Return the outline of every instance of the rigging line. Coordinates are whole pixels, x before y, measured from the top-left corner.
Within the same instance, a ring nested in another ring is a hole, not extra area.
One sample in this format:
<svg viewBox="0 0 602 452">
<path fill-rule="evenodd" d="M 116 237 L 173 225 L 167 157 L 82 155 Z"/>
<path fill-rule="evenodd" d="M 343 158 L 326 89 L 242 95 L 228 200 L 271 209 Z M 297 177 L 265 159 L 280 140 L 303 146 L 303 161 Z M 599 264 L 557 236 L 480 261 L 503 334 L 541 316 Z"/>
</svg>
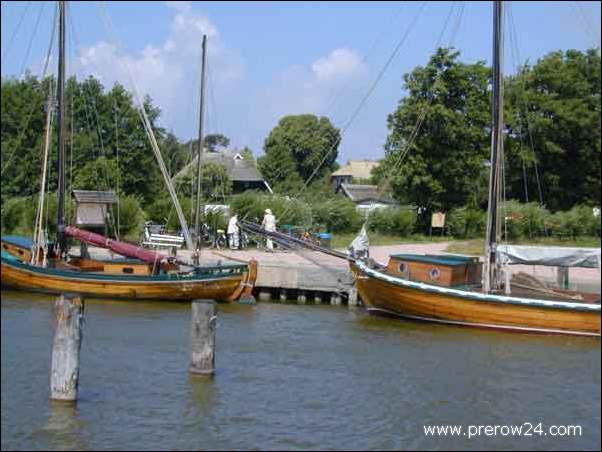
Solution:
<svg viewBox="0 0 602 452">
<path fill-rule="evenodd" d="M 17 149 L 21 146 L 21 143 L 25 135 L 25 131 L 28 130 L 28 126 L 35 110 L 40 107 L 34 102 L 32 102 L 28 114 L 15 144 L 8 157 L 8 161 L 4 158 L 2 168 L 0 171 L 0 177 L 4 175 L 5 171 L 10 167 L 15 158 Z M 56 32 L 58 12 L 58 4 L 57 2 L 53 23 L 49 44 L 43 69 L 41 73 L 40 78 L 43 80 L 46 76 L 51 58 L 55 32 Z"/>
<path fill-rule="evenodd" d="M 400 152 L 397 160 L 388 172 L 388 175 L 381 184 L 379 191 L 382 194 L 389 188 L 390 182 L 394 174 L 405 159 L 408 154 L 411 147 L 415 141 L 425 119 L 430 107 L 429 99 L 424 104 L 417 118 L 414 128 L 405 144 L 404 148 Z M 452 34 L 450 35 L 448 47 L 455 41 L 460 25 L 464 10 L 464 1 L 461 5 L 456 14 L 456 24 L 452 30 Z M 440 48 L 442 43 L 444 34 L 449 24 L 455 5 L 453 3 L 444 24 L 443 29 L 439 36 L 438 40 L 435 47 L 436 49 Z M 435 87 L 439 80 L 441 74 L 437 74 L 433 83 L 433 87 Z"/>
<path fill-rule="evenodd" d="M 533 158 L 537 189 L 538 189 L 539 201 L 541 205 L 545 205 L 544 200 L 542 186 L 540 179 L 538 160 L 535 149 L 532 131 L 532 125 L 529 119 L 529 111 L 526 98 L 526 79 L 525 81 L 526 72 L 520 77 L 521 87 L 521 98 L 524 110 L 524 116 L 527 127 L 527 133 Z M 508 8 L 509 14 L 509 19 L 515 38 L 518 36 L 516 29 L 512 8 Z M 518 38 L 514 42 L 518 59 L 520 62 L 520 52 L 518 44 Z"/>
<path fill-rule="evenodd" d="M 104 141 L 102 137 L 100 122 L 98 113 L 98 109 L 96 107 L 96 102 L 90 88 L 88 88 L 88 93 L 86 93 L 86 84 L 84 79 L 82 92 L 84 93 L 86 101 L 90 103 L 92 112 L 94 113 L 94 118 L 96 121 L 96 132 L 102 155 L 106 160 L 106 152 L 104 148 Z M 81 53 L 82 48 L 80 42 L 76 33 L 75 27 L 70 14 L 69 17 L 69 25 L 72 32 L 71 34 L 75 45 L 77 49 Z M 105 172 L 105 178 L 108 186 L 108 176 Z"/>
<path fill-rule="evenodd" d="M 39 11 L 34 27 L 34 29 L 30 38 L 28 45 L 21 67 L 20 73 L 20 77 L 23 77 L 26 65 L 29 58 L 30 50 L 31 52 L 31 47 L 37 33 L 41 17 L 45 7 L 45 2 L 41 2 Z"/>
<path fill-rule="evenodd" d="M 138 105 L 137 111 L 141 119 L 152 148 L 159 165 L 162 174 L 172 200 L 175 205 L 178 216 L 185 238 L 188 249 L 193 251 L 194 247 L 187 223 L 178 200 L 177 195 L 173 187 L 166 167 L 153 131 L 152 125 L 147 115 L 143 100 L 136 85 L 127 61 L 122 62 L 125 67 L 131 83 L 134 89 L 134 92 Z M 103 16 L 107 30 L 116 46 L 117 51 L 121 48 L 120 43 L 115 37 L 111 22 L 106 7 L 105 2 L 101 2 Z"/>
<path fill-rule="evenodd" d="M 46 6 L 46 2 L 40 2 L 40 11 L 38 12 L 38 16 L 32 32 L 27 45 L 27 49 L 23 58 L 23 62 L 21 64 L 21 69 L 19 72 L 20 76 L 18 77 L 23 77 L 25 70 L 25 66 L 29 59 L 29 55 L 31 51 L 31 46 L 38 32 L 38 28 L 40 24 L 40 20 L 44 11 L 44 7 Z"/>
<path fill-rule="evenodd" d="M 580 1 L 573 1 L 570 6 L 576 5 L 576 8 L 571 8 L 578 13 L 577 14 L 582 22 L 584 23 L 587 30 L 595 46 L 599 48 L 601 44 L 600 35 L 599 33 L 596 33 L 594 28 L 591 24 L 586 13 L 584 12 Z"/>
<path fill-rule="evenodd" d="M 32 2 L 28 1 L 24 10 L 15 29 L 12 34 L 8 44 L 3 55 L 0 58 L 0 64 L 4 64 L 6 56 L 7 56 L 11 48 L 15 38 L 21 26 L 25 16 Z"/>
<path fill-rule="evenodd" d="M 512 15 L 512 10 L 509 4 L 507 9 L 508 13 L 509 20 L 505 22 L 508 29 L 508 33 L 512 59 L 515 73 L 516 73 L 517 81 L 521 71 L 520 63 L 520 59 L 518 56 L 518 51 L 516 31 L 511 25 Z M 521 160 L 523 183 L 525 198 L 525 202 L 529 203 L 528 180 L 525 158 L 523 151 L 524 139 L 522 114 L 519 110 L 517 121 L 518 119 L 519 147 L 519 156 Z"/>
<path fill-rule="evenodd" d="M 297 197 L 305 190 L 313 178 L 317 173 L 328 157 L 340 142 L 343 136 L 351 125 L 367 101 L 382 78 L 384 74 L 402 46 L 405 42 L 410 32 L 414 27 L 428 2 L 427 1 L 423 1 L 419 10 L 413 21 L 408 28 L 391 55 L 379 73 L 372 85 L 355 110 L 341 132 L 340 138 L 333 145 L 324 155 L 319 164 L 305 182 L 297 195 Z M 283 214 L 287 212 L 288 208 Z"/>
<path fill-rule="evenodd" d="M 338 92 L 336 93 L 328 104 L 328 106 L 325 110 L 323 116 L 325 116 L 330 113 L 335 104 L 336 104 L 342 95 L 344 91 L 346 91 L 352 80 L 348 79 Z M 362 63 L 366 63 L 375 50 L 377 45 L 384 37 L 388 33 L 388 29 L 386 26 L 381 33 L 376 37 L 369 49 L 365 54 L 362 60 Z M 404 8 L 405 4 L 406 3 L 402 3 L 401 6 L 393 16 L 392 14 L 392 19 L 390 25 L 394 22 L 399 18 Z"/>
<path fill-rule="evenodd" d="M 104 179 L 107 191 L 112 186 L 111 184 L 109 172 L 109 164 L 106 151 L 104 146 L 104 142 L 101 129 L 100 118 L 94 97 L 89 86 L 86 94 L 86 82 L 84 79 L 82 88 L 82 92 L 84 96 L 84 107 L 88 117 L 88 102 L 91 106 L 91 109 L 94 115 L 93 118 L 97 123 L 94 131 L 90 125 L 93 121 L 88 118 L 89 131 L 97 136 L 97 142 L 100 146 L 101 155 L 103 159 Z M 68 20 L 73 42 L 76 48 L 81 52 L 81 47 L 71 15 L 69 13 Z M 113 215 L 110 216 L 111 226 L 115 235 L 117 236 L 117 229 Z M 99 181 L 97 180 L 97 188 L 99 191 L 102 187 Z"/>
</svg>

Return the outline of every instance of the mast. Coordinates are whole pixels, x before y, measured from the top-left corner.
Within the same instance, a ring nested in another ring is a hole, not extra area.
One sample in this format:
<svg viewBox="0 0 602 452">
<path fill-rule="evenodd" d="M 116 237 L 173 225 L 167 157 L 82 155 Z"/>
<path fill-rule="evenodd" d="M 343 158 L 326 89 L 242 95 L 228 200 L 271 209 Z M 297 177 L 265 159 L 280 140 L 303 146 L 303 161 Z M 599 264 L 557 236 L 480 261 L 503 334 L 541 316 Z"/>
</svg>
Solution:
<svg viewBox="0 0 602 452">
<path fill-rule="evenodd" d="M 203 34 L 202 47 L 202 56 L 201 79 L 200 107 L 199 120 L 198 148 L 197 157 L 197 170 L 196 174 L 197 182 L 196 205 L 195 224 L 196 246 L 196 250 L 200 251 L 201 244 L 200 225 L 200 209 L 201 187 L 201 160 L 203 152 L 203 130 L 204 108 L 205 86 L 206 54 L 206 48 L 207 36 Z M 198 260 L 198 255 L 194 258 Z"/>
<path fill-rule="evenodd" d="M 58 99 L 58 109 L 57 113 L 58 117 L 58 146 L 57 150 L 58 154 L 57 163 L 58 184 L 57 229 L 58 232 L 57 241 L 59 256 L 63 254 L 66 250 L 65 227 L 65 138 L 64 121 L 65 113 L 64 94 L 65 72 L 65 19 L 66 1 L 59 1 L 59 51 L 58 74 L 58 89 L 57 93 Z"/>
<path fill-rule="evenodd" d="M 483 275 L 483 291 L 487 293 L 493 290 L 499 289 L 499 281 L 496 257 L 496 251 L 497 245 L 501 238 L 501 216 L 499 211 L 501 194 L 501 165 L 503 153 L 503 74 L 502 70 L 503 58 L 503 1 L 494 1 L 493 16 L 494 33 L 493 40 L 493 84 L 492 117 L 490 173 L 487 230 L 485 249 L 485 259 Z"/>
</svg>

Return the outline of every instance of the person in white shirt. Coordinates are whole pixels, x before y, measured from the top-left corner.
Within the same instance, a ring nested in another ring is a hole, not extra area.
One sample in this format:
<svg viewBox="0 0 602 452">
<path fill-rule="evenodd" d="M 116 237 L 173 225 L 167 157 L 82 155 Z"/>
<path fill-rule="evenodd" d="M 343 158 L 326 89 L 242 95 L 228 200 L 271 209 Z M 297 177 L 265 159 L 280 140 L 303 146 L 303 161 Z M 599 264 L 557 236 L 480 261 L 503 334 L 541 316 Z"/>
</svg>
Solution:
<svg viewBox="0 0 602 452">
<path fill-rule="evenodd" d="M 270 209 L 266 209 L 264 217 L 262 223 L 262 228 L 269 232 L 276 232 L 276 219 L 275 217 Z M 266 247 L 268 252 L 273 252 L 273 244 L 272 240 L 269 236 L 266 240 Z"/>
<path fill-rule="evenodd" d="M 235 215 L 230 218 L 227 229 L 228 241 L 229 241 L 230 249 L 239 249 L 239 229 L 237 215 Z"/>
</svg>

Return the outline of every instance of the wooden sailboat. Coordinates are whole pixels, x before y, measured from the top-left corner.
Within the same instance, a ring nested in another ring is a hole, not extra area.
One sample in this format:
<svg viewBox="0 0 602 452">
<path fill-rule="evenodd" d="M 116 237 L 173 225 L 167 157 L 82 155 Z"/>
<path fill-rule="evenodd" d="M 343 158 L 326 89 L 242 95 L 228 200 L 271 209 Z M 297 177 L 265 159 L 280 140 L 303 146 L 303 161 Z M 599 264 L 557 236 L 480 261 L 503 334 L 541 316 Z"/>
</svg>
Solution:
<svg viewBox="0 0 602 452">
<path fill-rule="evenodd" d="M 164 300 L 188 300 L 198 298 L 212 299 L 220 301 L 233 301 L 243 296 L 251 295 L 257 274 L 257 264 L 254 260 L 246 264 L 193 265 L 134 245 L 109 239 L 97 234 L 66 226 L 64 204 L 65 195 L 64 90 L 65 71 L 64 58 L 65 28 L 65 2 L 59 3 L 60 15 L 59 40 L 58 123 L 58 236 L 53 248 L 47 256 L 39 256 L 40 250 L 39 241 L 15 236 L 1 237 L 1 281 L 3 287 L 52 293 L 75 292 L 89 297 Z M 67 236 L 97 246 L 109 249 L 131 259 L 103 260 L 72 256 L 68 254 Z M 168 175 L 163 172 L 175 205 L 189 249 L 194 248 L 179 204 Z M 157 148 L 156 153 L 163 171 L 164 166 Z"/>
<path fill-rule="evenodd" d="M 586 296 L 576 300 L 551 296 L 532 298 L 513 292 L 502 291 L 503 280 L 497 256 L 498 244 L 501 238 L 501 224 L 498 209 L 498 201 L 500 196 L 501 154 L 503 144 L 502 119 L 503 108 L 501 58 L 501 44 L 503 1 L 494 1 L 494 93 L 491 164 L 486 249 L 484 265 L 472 258 L 455 256 L 429 256 L 403 255 L 391 256 L 387 267 L 366 259 L 356 259 L 349 265 L 355 277 L 358 292 L 369 312 L 383 312 L 417 320 L 471 326 L 535 332 L 600 336 L 601 309 L 599 296 L 590 299 Z"/>
</svg>

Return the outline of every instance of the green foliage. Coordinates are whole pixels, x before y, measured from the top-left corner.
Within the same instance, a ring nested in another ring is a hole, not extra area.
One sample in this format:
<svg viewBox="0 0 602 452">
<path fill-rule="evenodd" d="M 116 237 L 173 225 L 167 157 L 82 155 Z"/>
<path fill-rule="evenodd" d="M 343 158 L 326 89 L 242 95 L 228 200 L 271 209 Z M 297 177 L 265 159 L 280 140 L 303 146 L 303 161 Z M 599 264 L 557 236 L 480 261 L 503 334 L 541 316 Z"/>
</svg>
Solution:
<svg viewBox="0 0 602 452">
<path fill-rule="evenodd" d="M 542 206 L 536 203 L 528 203 L 522 204 L 515 200 L 512 200 L 505 203 L 502 207 L 502 212 L 506 220 L 502 225 L 502 230 L 507 240 L 515 240 L 523 238 L 531 238 L 545 236 L 547 235 L 547 227 L 550 217 L 550 212 Z"/>
<path fill-rule="evenodd" d="M 141 207 L 141 201 L 137 196 L 128 195 L 120 197 L 119 213 L 120 219 L 120 235 L 123 237 L 138 238 L 142 232 L 145 219 L 145 214 Z"/>
<path fill-rule="evenodd" d="M 306 115 L 288 116 L 282 118 L 266 139 L 264 145 L 265 155 L 258 159 L 258 166 L 262 174 L 271 185 L 285 192 L 289 192 L 299 186 L 312 177 L 318 179 L 331 172 L 335 166 L 341 134 L 339 130 L 333 126 L 328 118 L 307 114 Z"/>
<path fill-rule="evenodd" d="M 554 236 L 561 238 L 577 238 L 583 236 L 595 236 L 600 237 L 601 225 L 600 218 L 593 215 L 592 208 L 588 206 L 579 205 L 574 207 L 568 211 L 554 213 L 551 217 L 549 221 L 551 232 Z"/>
<path fill-rule="evenodd" d="M 385 234 L 392 234 L 404 237 L 411 235 L 415 229 L 417 221 L 417 216 L 416 211 L 412 210 L 396 208 L 388 208 L 384 209 L 375 209 L 368 215 L 367 226 L 369 230 Z"/>
<path fill-rule="evenodd" d="M 201 189 L 202 197 L 206 200 L 213 203 L 224 202 L 226 196 L 231 195 L 233 188 L 233 184 L 224 165 L 213 163 L 202 164 L 201 172 Z M 196 167 L 191 166 L 185 174 L 176 179 L 175 183 L 178 193 L 189 198 L 193 193 L 196 197 L 196 182 L 192 183 L 196 178 Z"/>
<path fill-rule="evenodd" d="M 483 237 L 486 229 L 487 216 L 486 211 L 465 206 L 459 208 L 453 209 L 449 212 L 446 218 L 446 224 L 451 235 L 458 238 L 468 238 Z"/>
<path fill-rule="evenodd" d="M 566 210 L 579 203 L 599 205 L 601 193 L 600 174 L 601 131 L 600 124 L 601 65 L 599 49 L 592 49 L 585 52 L 574 50 L 552 52 L 541 59 L 533 66 L 524 66 L 518 75 L 507 79 L 506 93 L 507 105 L 505 116 L 509 131 L 507 143 L 508 177 L 507 183 L 512 198 L 523 199 L 528 195 L 533 199 L 538 199 L 538 178 L 540 183 L 544 203 L 552 210 Z M 523 170 L 526 177 L 526 191 Z"/>
<path fill-rule="evenodd" d="M 204 147 L 206 147 L 209 152 L 217 152 L 219 147 L 226 148 L 230 145 L 230 139 L 225 136 L 221 134 L 208 134 L 203 139 Z"/>
<path fill-rule="evenodd" d="M 363 222 L 363 218 L 356 210 L 355 203 L 348 199 L 341 197 L 335 197 L 322 202 L 316 202 L 311 206 L 312 210 L 314 224 L 325 228 L 329 232 L 354 232 L 360 229 Z"/>
<path fill-rule="evenodd" d="M 113 190 L 118 186 L 119 178 L 119 171 L 116 159 L 108 159 L 104 157 L 99 157 L 98 159 L 89 161 L 83 165 L 79 171 L 75 174 L 73 182 L 74 187 L 81 190 Z"/>
<path fill-rule="evenodd" d="M 241 194 L 233 196 L 230 204 L 232 209 L 232 213 L 237 213 L 239 218 L 261 223 L 263 218 L 265 209 L 270 208 L 275 216 L 277 221 L 277 226 L 286 225 L 311 226 L 312 218 L 312 214 L 311 207 L 303 201 L 292 199 L 286 196 L 260 194 L 252 191 L 248 191 Z"/>
<path fill-rule="evenodd" d="M 459 52 L 440 48 L 425 67 L 418 67 L 404 77 L 404 87 L 409 93 L 402 98 L 396 111 L 388 117 L 389 134 L 385 145 L 386 157 L 376 171 L 375 179 L 389 181 L 396 198 L 431 210 L 445 210 L 464 205 L 475 188 L 475 184 L 489 155 L 489 93 L 488 89 L 490 70 L 483 62 L 464 64 L 459 61 Z M 413 140 L 417 124 L 421 124 L 419 131 Z"/>
</svg>

